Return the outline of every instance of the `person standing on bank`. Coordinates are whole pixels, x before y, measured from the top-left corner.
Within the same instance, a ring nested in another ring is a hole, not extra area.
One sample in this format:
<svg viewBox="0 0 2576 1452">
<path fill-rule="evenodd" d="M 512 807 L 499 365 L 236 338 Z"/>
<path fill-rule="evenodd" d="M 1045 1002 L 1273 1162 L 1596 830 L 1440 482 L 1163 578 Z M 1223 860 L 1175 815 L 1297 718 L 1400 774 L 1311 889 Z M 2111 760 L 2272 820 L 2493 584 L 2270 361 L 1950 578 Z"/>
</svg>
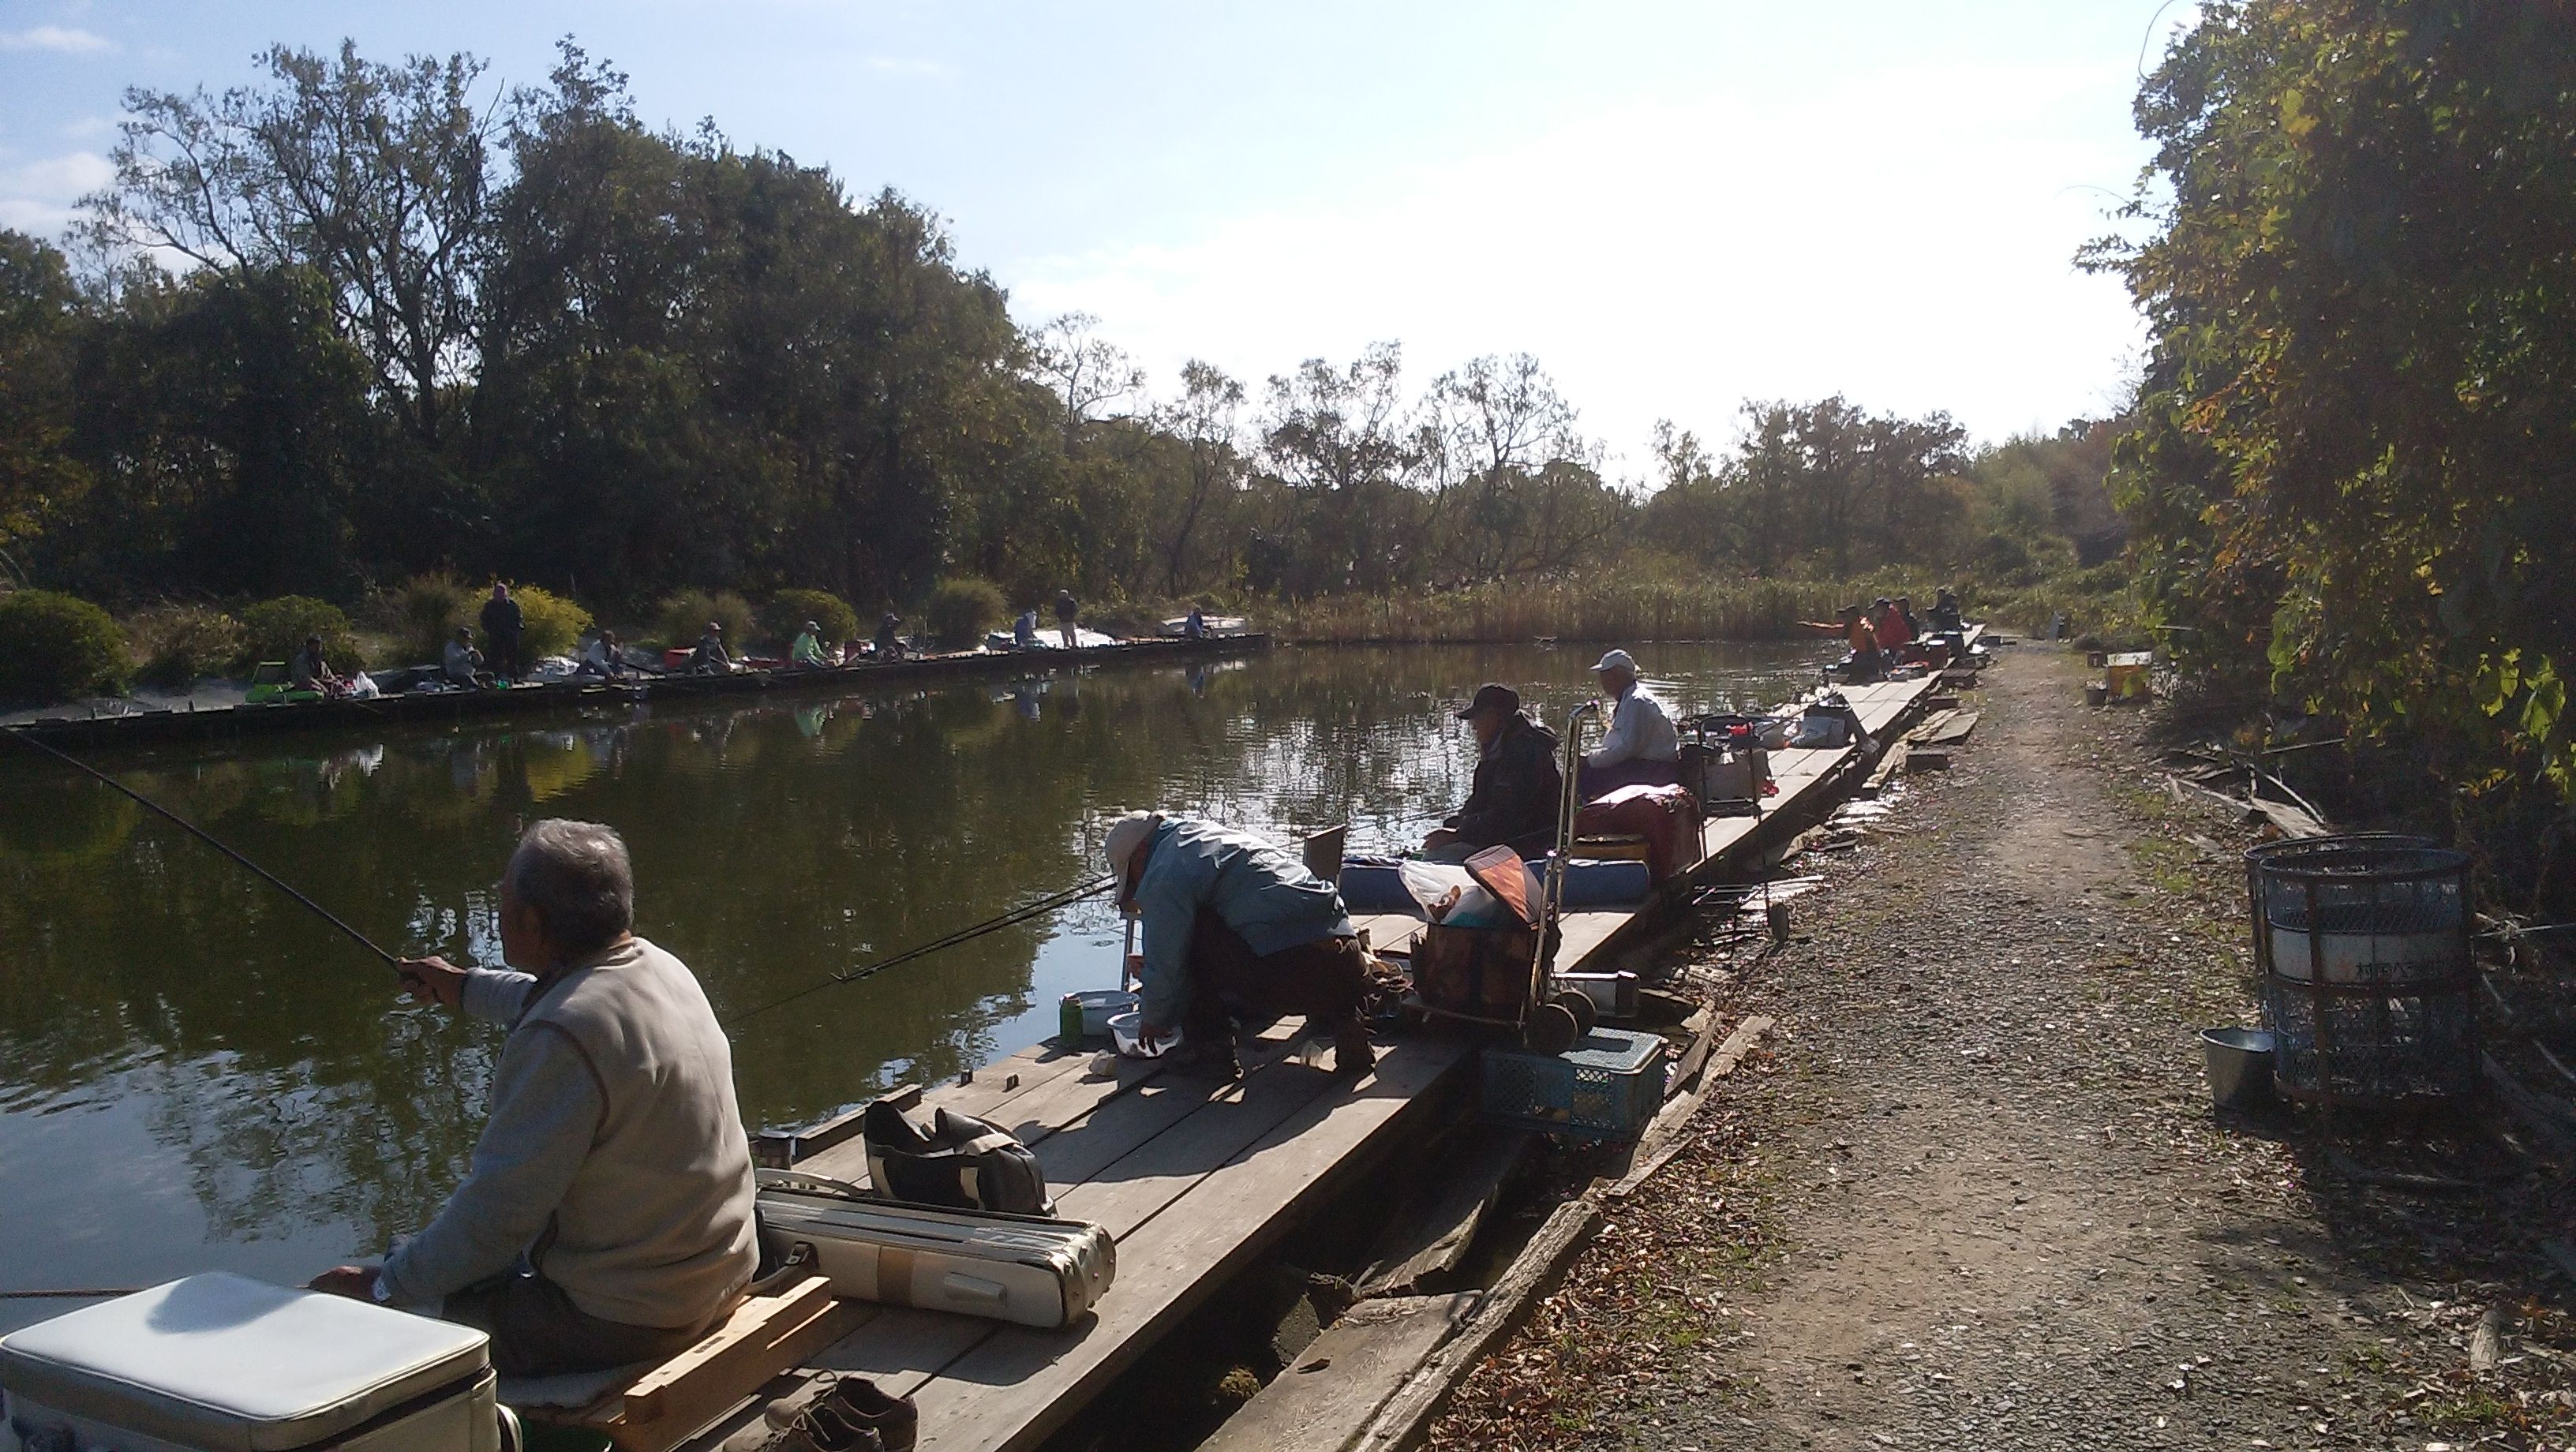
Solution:
<svg viewBox="0 0 2576 1452">
<path fill-rule="evenodd" d="M 1425 859 L 1459 864 L 1478 851 L 1504 844 L 1525 855 L 1543 853 L 1553 845 L 1562 791 L 1557 735 L 1523 715 L 1519 695 L 1508 686 L 1490 683 L 1479 688 L 1469 705 L 1454 714 L 1469 724 L 1479 748 L 1470 794 L 1462 807 L 1423 841 Z"/>
<path fill-rule="evenodd" d="M 479 616 L 488 651 L 487 661 L 490 671 L 504 685 L 516 682 L 521 676 L 520 646 L 524 622 L 521 606 L 511 597 L 507 584 L 496 582 Z"/>
<path fill-rule="evenodd" d="M 1370 989 L 1367 960 L 1336 886 L 1314 876 L 1295 855 L 1279 846 L 1206 820 L 1135 812 L 1114 820 L 1104 838 L 1104 859 L 1119 883 L 1118 903 L 1138 914 L 1142 953 L 1132 966 L 1141 987 L 1141 1040 L 1149 1052 L 1179 1028 L 1187 1060 L 1233 1080 L 1243 1073 L 1235 1051 L 1235 1017 L 1268 1021 L 1292 1012 L 1305 1015 L 1309 1032 L 1332 1035 L 1337 1074 L 1357 1075 L 1376 1062 L 1362 1011 Z"/>
<path fill-rule="evenodd" d="M 1632 785 L 1669 785 L 1679 783 L 1679 744 L 1677 730 L 1660 701 L 1640 684 L 1636 663 L 1626 650 L 1612 649 L 1593 667 L 1602 691 L 1612 698 L 1605 737 L 1583 760 L 1579 784 L 1585 801 L 1595 800 L 1613 790 Z"/>
<path fill-rule="evenodd" d="M 674 956 L 632 933 L 632 872 L 624 842 L 607 826 L 550 818 L 522 834 L 500 882 L 498 916 L 504 959 L 526 971 L 457 968 L 434 956 L 398 965 L 407 994 L 508 1028 L 470 1173 L 430 1223 L 374 1267 L 340 1266 L 313 1281 L 311 1288 L 423 1311 L 488 1331 L 495 1368 L 509 1375 L 549 1375 L 667 1357 L 693 1344 L 735 1307 L 757 1268 L 753 1167 L 733 1084 L 729 1045 L 697 980 Z"/>
<path fill-rule="evenodd" d="M 1079 646 L 1077 626 L 1078 604 L 1069 589 L 1060 591 L 1053 605 L 1054 613 L 1060 633 L 1063 648 L 1070 650 Z"/>
</svg>

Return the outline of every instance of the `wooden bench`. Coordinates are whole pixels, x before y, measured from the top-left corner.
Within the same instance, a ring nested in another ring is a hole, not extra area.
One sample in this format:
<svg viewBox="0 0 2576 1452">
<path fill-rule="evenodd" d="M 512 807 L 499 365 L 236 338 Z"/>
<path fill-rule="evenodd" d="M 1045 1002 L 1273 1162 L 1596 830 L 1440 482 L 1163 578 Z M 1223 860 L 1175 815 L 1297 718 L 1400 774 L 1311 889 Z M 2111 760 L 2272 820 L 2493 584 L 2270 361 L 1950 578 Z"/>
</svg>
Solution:
<svg viewBox="0 0 2576 1452">
<path fill-rule="evenodd" d="M 532 1407 L 519 1410 L 530 1421 L 581 1428 L 605 1435 L 619 1452 L 668 1452 L 762 1391 L 763 1387 L 848 1331 L 856 1311 L 834 1297 L 827 1278 L 810 1274 L 768 1294 L 747 1297 L 724 1324 L 690 1348 L 612 1388 L 584 1407 L 573 1409 Z"/>
</svg>

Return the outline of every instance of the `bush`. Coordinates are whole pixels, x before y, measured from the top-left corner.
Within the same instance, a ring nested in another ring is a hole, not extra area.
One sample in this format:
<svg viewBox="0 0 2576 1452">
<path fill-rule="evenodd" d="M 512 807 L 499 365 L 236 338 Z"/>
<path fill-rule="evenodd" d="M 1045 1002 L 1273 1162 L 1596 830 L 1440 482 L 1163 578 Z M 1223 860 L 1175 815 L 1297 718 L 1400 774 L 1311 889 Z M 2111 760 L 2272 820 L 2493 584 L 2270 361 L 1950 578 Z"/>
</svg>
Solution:
<svg viewBox="0 0 2576 1452">
<path fill-rule="evenodd" d="M 74 597 L 49 591 L 22 590 L 0 598 L 0 700 L 35 703 L 65 700 L 121 689 L 130 668 L 124 633 L 103 609 Z"/>
<path fill-rule="evenodd" d="M 535 586 L 519 586 L 511 592 L 523 611 L 521 655 L 530 662 L 545 655 L 570 655 L 593 620 L 589 612 L 571 600 Z"/>
<path fill-rule="evenodd" d="M 342 672 L 364 668 L 364 659 L 346 615 L 337 607 L 325 601 L 303 596 L 286 596 L 257 603 L 241 612 L 240 621 L 246 640 L 236 662 L 246 667 L 265 661 L 289 662 L 309 636 L 320 636 L 328 664 Z"/>
<path fill-rule="evenodd" d="M 924 613 L 930 633 L 942 644 L 952 648 L 966 648 L 978 644 L 986 633 L 1004 620 L 1008 608 L 1001 589 L 990 580 L 971 576 L 943 579 L 934 588 Z"/>
<path fill-rule="evenodd" d="M 660 643 L 667 646 L 691 646 L 700 639 L 711 619 L 723 625 L 729 651 L 738 655 L 750 639 L 754 626 L 754 614 L 744 597 L 729 591 L 710 592 L 700 589 L 686 589 L 666 598 L 657 612 L 657 629 Z"/>
<path fill-rule="evenodd" d="M 167 604 L 142 611 L 130 622 L 129 631 L 133 653 L 143 661 L 140 676 L 145 682 L 171 690 L 184 690 L 200 677 L 223 671 L 242 655 L 247 635 L 239 621 L 219 610 L 202 605 Z"/>
<path fill-rule="evenodd" d="M 419 664 L 437 662 L 459 626 L 474 625 L 482 594 L 465 583 L 443 572 L 413 578 L 377 599 L 375 611 L 406 663 Z"/>
<path fill-rule="evenodd" d="M 771 639 L 783 645 L 791 642 L 809 619 L 821 627 L 821 640 L 831 643 L 846 642 L 858 636 L 859 622 L 855 611 L 846 602 L 828 592 L 806 589 L 786 589 L 772 595 L 764 608 L 762 619 Z"/>
</svg>

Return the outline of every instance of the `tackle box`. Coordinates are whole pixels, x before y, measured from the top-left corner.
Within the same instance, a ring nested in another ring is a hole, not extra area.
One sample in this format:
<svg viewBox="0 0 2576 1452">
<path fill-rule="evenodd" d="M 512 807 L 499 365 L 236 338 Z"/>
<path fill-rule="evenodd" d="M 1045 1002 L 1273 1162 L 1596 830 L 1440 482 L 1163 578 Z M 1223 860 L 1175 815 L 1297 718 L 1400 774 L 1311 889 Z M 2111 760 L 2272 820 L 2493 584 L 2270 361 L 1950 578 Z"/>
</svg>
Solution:
<svg viewBox="0 0 2576 1452">
<path fill-rule="evenodd" d="M 0 1377 L 11 1433 L 27 1452 L 455 1452 L 498 1452 L 501 1436 L 486 1335 L 480 1331 L 341 1296 L 291 1289 L 221 1272 L 197 1275 L 71 1312 L 0 1338 Z"/>
<path fill-rule="evenodd" d="M 1554 1057 L 1519 1048 L 1488 1047 L 1480 1060 L 1480 1107 L 1487 1122 L 1584 1139 L 1618 1141 L 1634 1139 L 1662 1105 L 1668 1043 L 1658 1034 L 1597 1027 L 1573 1048 Z"/>
</svg>

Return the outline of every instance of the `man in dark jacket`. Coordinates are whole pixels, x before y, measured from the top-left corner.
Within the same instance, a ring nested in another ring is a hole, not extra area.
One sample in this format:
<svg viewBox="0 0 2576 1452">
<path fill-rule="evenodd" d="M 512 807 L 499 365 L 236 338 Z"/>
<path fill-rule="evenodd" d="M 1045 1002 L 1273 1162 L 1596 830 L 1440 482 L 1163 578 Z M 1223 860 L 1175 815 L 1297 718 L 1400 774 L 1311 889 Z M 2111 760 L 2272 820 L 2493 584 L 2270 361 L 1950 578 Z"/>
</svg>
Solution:
<svg viewBox="0 0 2576 1452">
<path fill-rule="evenodd" d="M 521 675 L 520 645 L 523 623 L 522 607 L 510 596 L 508 585 L 496 582 L 480 614 L 480 621 L 488 649 L 487 656 L 490 671 L 504 684 L 515 682 Z"/>
<path fill-rule="evenodd" d="M 1498 683 L 1482 686 L 1468 706 L 1455 714 L 1470 724 L 1480 747 L 1468 801 L 1425 840 L 1425 855 L 1434 860 L 1462 862 L 1479 850 L 1504 844 L 1524 853 L 1541 852 L 1552 846 L 1562 791 L 1557 735 L 1522 714 L 1517 692 Z"/>
</svg>

